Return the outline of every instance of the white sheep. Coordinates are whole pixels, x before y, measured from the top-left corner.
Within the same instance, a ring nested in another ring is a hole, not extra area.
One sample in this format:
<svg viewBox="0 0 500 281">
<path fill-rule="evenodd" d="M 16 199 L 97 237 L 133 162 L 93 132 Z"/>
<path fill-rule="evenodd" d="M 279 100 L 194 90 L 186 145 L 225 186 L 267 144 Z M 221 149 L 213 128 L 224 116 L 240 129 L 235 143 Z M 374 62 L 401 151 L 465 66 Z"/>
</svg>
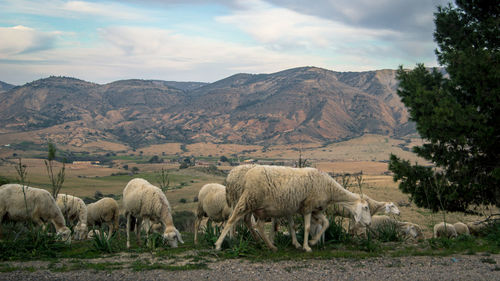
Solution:
<svg viewBox="0 0 500 281">
<path fill-rule="evenodd" d="M 92 229 L 88 232 L 87 237 L 87 239 L 93 239 L 95 237 L 100 237 L 101 235 L 101 233 L 99 229 Z M 107 232 L 103 232 L 103 234 L 102 234 L 104 238 L 109 240 L 109 238 L 108 234 L 105 233 Z"/>
<path fill-rule="evenodd" d="M 180 232 L 174 227 L 170 205 L 165 195 L 161 190 L 144 179 L 136 178 L 128 182 L 123 191 L 123 207 L 127 221 L 127 248 L 130 248 L 130 244 L 129 235 L 132 216 L 136 218 L 136 224 L 137 240 L 140 244 L 140 227 L 143 219 L 149 219 L 151 222 L 156 223 L 160 222 L 164 227 L 163 238 L 168 241 L 169 245 L 175 248 L 179 242 L 184 244 Z"/>
<path fill-rule="evenodd" d="M 314 212 L 322 222 L 322 231 L 312 238 L 311 245 L 317 243 L 322 233 L 327 229 L 329 222 L 322 213 L 330 203 L 338 203 L 353 212 L 356 222 L 360 221 L 365 224 L 370 224 L 369 204 L 358 195 L 346 190 L 332 178 L 325 173 L 313 168 L 295 168 L 275 166 L 257 166 L 250 169 L 244 176 L 244 190 L 229 219 L 216 243 L 216 249 L 220 250 L 223 241 L 228 232 L 234 224 L 247 215 L 252 214 L 259 219 L 264 219 L 268 217 L 291 217 L 297 213 L 304 215 L 304 238 L 303 249 L 310 252 L 309 237 L 311 216 Z M 268 247 L 275 251 L 277 249 L 270 241 L 263 231 L 262 224 L 257 223 L 259 232 Z"/>
<path fill-rule="evenodd" d="M 18 184 L 8 184 L 0 186 L 0 226 L 4 217 L 6 217 L 13 221 L 31 221 L 40 226 L 45 226 L 45 223 L 51 222 L 54 225 L 56 232 L 64 241 L 71 242 L 71 231 L 65 224 L 65 220 L 60 209 L 57 206 L 56 202 L 50 193 L 46 190 L 25 186 Z M 1 235 L 1 228 L 0 230 L 0 237 Z"/>
<path fill-rule="evenodd" d="M 76 240 L 81 240 L 86 238 L 88 230 L 87 221 L 87 207 L 82 199 L 75 196 L 64 194 L 58 194 L 56 202 L 61 211 L 63 215 L 68 221 L 68 223 L 72 223 L 76 222 L 76 225 L 74 229 L 74 236 Z"/>
<path fill-rule="evenodd" d="M 387 214 L 401 215 L 397 206 L 393 202 L 377 201 L 373 199 L 366 195 L 362 195 L 362 198 L 367 201 L 370 209 L 370 213 L 372 216 L 380 212 Z M 366 227 L 362 225 L 354 223 L 355 222 L 351 219 L 349 226 L 349 233 L 356 235 L 366 235 Z M 344 212 L 340 206 L 335 206 L 334 210 L 336 210 L 336 214 L 342 216 L 347 216 L 351 217 L 349 212 Z M 342 210 L 342 212 L 339 211 Z"/>
<path fill-rule="evenodd" d="M 453 225 L 457 233 L 457 235 L 470 235 L 469 227 L 464 223 L 460 222 L 457 222 L 454 224 Z"/>
<path fill-rule="evenodd" d="M 476 222 L 472 222 L 465 224 L 468 226 L 470 234 L 475 235 L 479 235 L 483 234 L 485 229 L 487 228 L 489 224 L 484 221 L 474 221 Z"/>
<path fill-rule="evenodd" d="M 450 238 L 457 237 L 458 235 L 456 230 L 453 224 L 442 222 L 437 224 L 436 224 L 433 229 L 433 236 L 434 238 L 441 237 L 446 237 Z"/>
<path fill-rule="evenodd" d="M 416 240 L 424 238 L 422 229 L 419 225 L 409 222 L 404 222 L 398 221 L 393 218 L 386 215 L 373 215 L 372 218 L 372 222 L 370 226 L 370 230 L 376 235 L 379 230 L 384 227 L 390 226 L 394 226 L 399 233 L 405 237 L 409 239 L 414 239 Z M 359 232 L 355 234 L 360 234 Z M 361 233 L 364 234 L 366 233 Z"/>
<path fill-rule="evenodd" d="M 93 203 L 87 204 L 87 226 L 102 226 L 103 223 L 107 224 L 109 230 L 107 235 L 108 239 L 112 236 L 114 230 L 118 230 L 119 224 L 119 207 L 117 202 L 112 198 L 105 197 Z"/>
<path fill-rule="evenodd" d="M 215 222 L 223 222 L 227 220 L 231 214 L 232 210 L 231 207 L 228 206 L 226 198 L 226 187 L 223 185 L 215 183 L 211 183 L 203 185 L 198 194 L 198 198 L 197 217 L 195 221 L 194 230 L 194 243 L 197 244 L 197 237 L 198 229 L 203 218 L 206 217 Z"/>
</svg>

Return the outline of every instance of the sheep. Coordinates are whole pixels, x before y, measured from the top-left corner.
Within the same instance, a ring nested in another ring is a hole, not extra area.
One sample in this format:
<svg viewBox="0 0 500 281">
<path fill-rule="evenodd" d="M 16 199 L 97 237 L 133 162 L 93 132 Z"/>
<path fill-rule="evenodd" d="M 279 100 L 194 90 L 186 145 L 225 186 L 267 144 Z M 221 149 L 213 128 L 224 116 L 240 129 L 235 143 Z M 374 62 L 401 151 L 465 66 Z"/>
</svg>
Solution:
<svg viewBox="0 0 500 281">
<path fill-rule="evenodd" d="M 100 226 L 105 222 L 108 226 L 109 230 L 107 235 L 108 239 L 112 237 L 113 231 L 118 229 L 119 225 L 119 207 L 117 202 L 112 198 L 106 198 L 101 199 L 96 202 L 87 205 L 87 226 Z"/>
<path fill-rule="evenodd" d="M 475 235 L 480 235 L 484 234 L 485 229 L 487 228 L 489 224 L 484 221 L 474 221 L 476 222 L 471 222 L 466 224 L 468 227 L 470 234 Z"/>
<path fill-rule="evenodd" d="M 372 222 L 370 226 L 370 230 L 376 235 L 379 230 L 385 226 L 392 225 L 395 227 L 400 234 L 409 239 L 414 239 L 416 240 L 424 238 L 422 229 L 419 225 L 409 222 L 404 222 L 398 221 L 386 215 L 373 215 L 372 218 Z"/>
<path fill-rule="evenodd" d="M 137 240 L 140 244 L 140 227 L 143 219 L 147 219 L 154 223 L 160 222 L 164 227 L 163 239 L 167 240 L 171 247 L 176 248 L 179 242 L 184 244 L 180 232 L 174 227 L 170 205 L 165 195 L 161 190 L 144 179 L 140 178 L 136 178 L 129 181 L 123 191 L 123 206 L 127 220 L 127 248 L 130 248 L 130 244 L 129 235 L 132 216 L 136 218 L 137 222 L 136 224 Z"/>
<path fill-rule="evenodd" d="M 215 183 L 211 183 L 209 184 L 205 184 L 200 190 L 198 194 L 198 200 L 197 217 L 195 221 L 194 230 L 194 243 L 197 244 L 197 237 L 198 229 L 202 219 L 206 217 L 216 222 L 222 222 L 227 220 L 231 214 L 232 210 L 227 204 L 226 195 L 226 187 L 223 185 Z"/>
<path fill-rule="evenodd" d="M 244 191 L 244 179 L 247 172 L 258 165 L 256 164 L 244 164 L 236 167 L 232 169 L 226 178 L 225 182 L 226 188 L 226 194 L 227 204 L 233 209 Z M 284 218 L 288 223 L 289 233 L 291 233 L 292 243 L 296 248 L 300 248 L 302 246 L 298 242 L 296 236 L 293 218 L 294 217 L 291 216 Z M 254 229 L 256 222 L 253 216 L 250 214 L 244 217 L 244 221 L 256 241 L 262 237 L 256 233 Z M 313 214 L 311 224 L 311 235 L 314 236 L 317 232 L 321 231 L 322 227 L 315 224 L 323 221 L 320 217 Z M 279 225 L 277 219 L 272 217 L 272 226 L 269 237 L 270 241 L 274 241 L 274 237 Z M 322 240 L 324 240 L 324 236 L 321 236 Z"/>
<path fill-rule="evenodd" d="M 457 232 L 453 224 L 442 222 L 437 224 L 436 224 L 433 229 L 433 237 L 435 238 L 440 237 L 444 237 L 453 238 L 458 236 Z"/>
<path fill-rule="evenodd" d="M 87 237 L 87 239 L 93 239 L 95 237 L 100 237 L 101 235 L 101 233 L 99 229 L 92 229 L 88 232 Z M 104 231 L 102 234 L 105 239 L 109 240 L 109 236 Z"/>
<path fill-rule="evenodd" d="M 56 201 L 57 205 L 60 209 L 64 216 L 69 222 L 73 222 L 77 221 L 74 231 L 74 236 L 76 240 L 81 240 L 86 238 L 88 230 L 87 221 L 87 207 L 82 199 L 71 195 L 63 194 L 58 194 Z"/>
<path fill-rule="evenodd" d="M 470 232 L 468 227 L 465 223 L 459 222 L 457 222 L 454 224 L 453 225 L 457 233 L 457 235 L 470 235 Z"/>
<path fill-rule="evenodd" d="M 382 211 L 386 214 L 391 214 L 400 215 L 400 212 L 397 206 L 392 202 L 377 201 L 373 199 L 366 195 L 362 195 L 363 197 L 368 203 L 370 209 L 370 213 L 372 216 Z M 351 220 L 349 227 L 349 233 L 357 235 L 366 235 L 366 227 L 355 223 Z M 340 207 L 336 206 L 335 210 L 337 215 L 343 216 L 351 214 L 345 212 L 339 213 Z"/>
<path fill-rule="evenodd" d="M 289 217 L 289 222 L 294 214 L 299 213 L 304 216 L 304 238 L 303 249 L 308 252 L 312 251 L 309 245 L 309 237 L 311 216 L 315 214 L 322 223 L 322 231 L 313 237 L 310 244 L 313 245 L 317 243 L 322 233 L 327 229 L 329 222 L 322 213 L 329 203 L 339 203 L 354 213 L 355 221 L 368 225 L 371 221 L 368 203 L 358 195 L 348 191 L 327 174 L 313 168 L 295 168 L 275 166 L 256 166 L 247 171 L 244 177 L 244 189 L 242 194 L 234 208 L 233 212 L 215 244 L 217 251 L 221 249 L 222 242 L 233 225 L 248 214 L 252 214 L 259 219 L 270 217 Z M 278 250 L 265 234 L 261 223 L 257 223 L 258 230 L 267 246 L 274 251 Z"/>
<path fill-rule="evenodd" d="M 7 184 L 0 187 L 0 226 L 4 217 L 6 217 L 13 221 L 31 221 L 40 226 L 45 226 L 45 223 L 50 222 L 54 225 L 56 232 L 62 239 L 68 243 L 71 243 L 71 231 L 65 224 L 65 220 L 60 209 L 57 206 L 56 202 L 50 193 L 46 190 L 25 186 L 18 184 Z M 0 230 L 0 237 L 1 235 L 1 228 Z"/>
</svg>

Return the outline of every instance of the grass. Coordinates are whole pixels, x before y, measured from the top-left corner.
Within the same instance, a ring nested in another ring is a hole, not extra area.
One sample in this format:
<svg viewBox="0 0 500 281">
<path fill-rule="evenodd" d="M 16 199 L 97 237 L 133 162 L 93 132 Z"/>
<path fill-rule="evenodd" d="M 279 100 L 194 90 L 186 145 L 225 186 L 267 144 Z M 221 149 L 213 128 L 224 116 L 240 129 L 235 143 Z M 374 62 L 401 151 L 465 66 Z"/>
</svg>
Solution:
<svg viewBox="0 0 500 281">
<path fill-rule="evenodd" d="M 34 237 L 24 232 L 14 231 L 17 226 L 11 226 L 9 233 L 15 233 L 16 239 L 12 241 L 13 236 L 0 242 L 0 261 L 12 261 L 45 260 L 50 262 L 45 269 L 56 272 L 62 272 L 80 270 L 109 271 L 128 268 L 134 271 L 155 270 L 164 270 L 168 271 L 206 269 L 209 262 L 220 260 L 241 258 L 257 262 L 292 260 L 345 258 L 354 259 L 361 259 L 386 256 L 392 257 L 413 256 L 448 256 L 456 254 L 464 254 L 485 253 L 481 259 L 482 263 L 496 264 L 495 260 L 488 255 L 492 253 L 500 253 L 500 247 L 496 244 L 500 233 L 496 227 L 492 227 L 484 237 L 459 236 L 457 239 L 437 238 L 422 240 L 414 244 L 407 243 L 403 241 L 383 242 L 374 237 L 362 238 L 351 238 L 334 242 L 330 241 L 320 246 L 314 246 L 311 254 L 294 248 L 291 244 L 289 236 L 278 233 L 275 239 L 278 251 L 273 253 L 261 241 L 255 241 L 243 225 L 237 229 L 237 234 L 234 238 L 225 240 L 222 251 L 215 251 L 212 246 L 221 231 L 220 227 L 209 223 L 205 229 L 200 234 L 200 245 L 193 245 L 193 234 L 189 232 L 183 232 L 185 243 L 174 249 L 169 247 L 164 243 L 159 235 L 152 235 L 139 246 L 135 240 L 135 235 L 131 235 L 132 249 L 126 249 L 125 244 L 126 236 L 122 229 L 120 234 L 110 239 L 112 252 L 94 247 L 95 240 L 77 241 L 71 244 L 37 244 L 42 248 L 36 249 L 30 248 L 30 254 L 25 250 L 19 251 L 26 239 Z M 39 270 L 31 266 L 17 266 L 0 263 L 0 272 L 8 272 L 20 270 L 33 271 Z M 389 264 L 390 267 L 398 267 L 398 264 Z M 121 260 L 115 260 L 117 255 L 121 256 Z M 289 268 L 290 272 L 299 268 Z"/>
</svg>

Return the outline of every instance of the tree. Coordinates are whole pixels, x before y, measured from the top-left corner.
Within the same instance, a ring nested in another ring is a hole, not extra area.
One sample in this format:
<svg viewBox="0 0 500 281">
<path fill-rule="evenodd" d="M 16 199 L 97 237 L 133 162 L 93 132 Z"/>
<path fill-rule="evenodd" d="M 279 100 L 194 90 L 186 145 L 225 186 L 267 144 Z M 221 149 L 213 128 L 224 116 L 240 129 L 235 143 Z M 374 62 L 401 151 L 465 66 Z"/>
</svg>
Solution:
<svg viewBox="0 0 500 281">
<path fill-rule="evenodd" d="M 485 0 L 457 0 L 455 6 L 438 7 L 434 20 L 436 28 L 434 38 L 438 46 L 436 52 L 439 64 L 445 68 L 447 75 L 443 75 L 438 69 L 428 70 L 420 63 L 413 71 L 407 71 L 400 67 L 396 75 L 400 82 L 398 94 L 408 109 L 412 120 L 416 122 L 418 132 L 427 143 L 414 148 L 414 152 L 433 163 L 434 168 L 409 163 L 391 154 L 389 168 L 394 174 L 394 180 L 401 180 L 399 187 L 403 192 L 411 194 L 411 198 L 418 206 L 430 208 L 434 211 L 441 209 L 452 211 L 464 211 L 472 204 L 494 204 L 500 207 L 500 93 L 499 45 L 500 7 L 497 1 Z"/>
</svg>

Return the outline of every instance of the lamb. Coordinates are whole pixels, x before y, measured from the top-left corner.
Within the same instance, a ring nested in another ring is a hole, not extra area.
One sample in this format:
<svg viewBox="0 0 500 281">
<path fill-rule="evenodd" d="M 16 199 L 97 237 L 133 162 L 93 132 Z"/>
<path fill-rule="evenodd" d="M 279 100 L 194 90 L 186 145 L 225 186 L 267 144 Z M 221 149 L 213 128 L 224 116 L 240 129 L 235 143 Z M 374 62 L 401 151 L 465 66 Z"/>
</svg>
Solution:
<svg viewBox="0 0 500 281">
<path fill-rule="evenodd" d="M 465 223 L 459 222 L 457 222 L 454 224 L 453 225 L 457 233 L 457 235 L 470 235 L 470 232 L 468 227 Z"/>
<path fill-rule="evenodd" d="M 440 237 L 444 237 L 453 238 L 458 236 L 457 232 L 455 228 L 452 224 L 443 222 L 436 224 L 433 229 L 433 237 L 435 238 Z"/>
<path fill-rule="evenodd" d="M 118 230 L 119 218 L 119 207 L 117 202 L 112 198 L 106 198 L 101 199 L 98 201 L 87 205 L 87 226 L 100 226 L 105 222 L 108 226 L 109 230 L 107 235 L 108 239 L 112 236 L 114 230 Z"/>
<path fill-rule="evenodd" d="M 87 221 L 87 207 L 82 199 L 71 195 L 63 194 L 58 194 L 56 202 L 61 211 L 66 219 L 70 222 L 77 222 L 74 231 L 74 235 L 76 240 L 81 240 L 86 238 L 88 230 Z"/>
<path fill-rule="evenodd" d="M 123 191 L 123 206 L 127 220 L 127 248 L 130 248 L 130 244 L 129 235 L 132 216 L 136 218 L 136 230 L 138 244 L 140 241 L 140 227 L 143 219 L 147 219 L 154 223 L 160 222 L 164 227 L 163 238 L 168 242 L 171 247 L 176 248 L 179 242 L 184 244 L 180 232 L 174 227 L 170 205 L 165 195 L 161 190 L 144 179 L 140 178 L 135 178 L 128 182 Z"/>
<path fill-rule="evenodd" d="M 392 225 L 396 227 L 400 234 L 407 238 L 412 239 L 416 239 L 416 240 L 424 238 L 422 230 L 420 226 L 416 224 L 409 222 L 404 222 L 398 221 L 386 215 L 373 215 L 372 218 L 372 223 L 370 226 L 370 230 L 376 235 L 379 230 L 385 226 Z"/>
<path fill-rule="evenodd" d="M 313 168 L 295 168 L 275 166 L 256 166 L 247 171 L 244 177 L 244 190 L 229 219 L 216 243 L 216 249 L 220 250 L 223 241 L 228 232 L 234 224 L 247 215 L 252 214 L 259 219 L 270 217 L 291 217 L 298 212 L 304 216 L 304 238 L 303 249 L 308 252 L 312 251 L 309 245 L 309 238 L 311 215 L 316 215 L 322 222 L 322 231 L 312 238 L 310 245 L 316 244 L 324 231 L 328 228 L 329 222 L 322 213 L 329 203 L 339 203 L 354 213 L 355 221 L 368 225 L 371 221 L 368 203 L 358 195 L 346 190 L 327 174 Z M 269 248 L 276 252 L 277 248 L 270 241 L 263 231 L 262 224 L 258 223 L 257 226 L 262 238 Z"/>
<path fill-rule="evenodd" d="M 197 216 L 194 227 L 195 228 L 194 239 L 194 243 L 197 244 L 197 237 L 198 229 L 202 219 L 206 217 L 216 222 L 222 222 L 227 220 L 231 214 L 232 210 L 227 204 L 226 195 L 226 187 L 223 185 L 215 183 L 211 183 L 209 184 L 205 184 L 200 190 L 198 196 L 198 201 Z"/>
<path fill-rule="evenodd" d="M 56 232 L 62 239 L 68 243 L 71 243 L 71 231 L 65 224 L 65 220 L 60 209 L 57 206 L 56 202 L 50 193 L 46 190 L 25 186 L 18 184 L 8 184 L 0 186 L 0 227 L 4 216 L 14 221 L 31 221 L 40 226 L 45 226 L 45 223 L 50 222 L 54 225 Z M 0 230 L 0 238 L 1 236 L 1 228 Z"/>
</svg>

